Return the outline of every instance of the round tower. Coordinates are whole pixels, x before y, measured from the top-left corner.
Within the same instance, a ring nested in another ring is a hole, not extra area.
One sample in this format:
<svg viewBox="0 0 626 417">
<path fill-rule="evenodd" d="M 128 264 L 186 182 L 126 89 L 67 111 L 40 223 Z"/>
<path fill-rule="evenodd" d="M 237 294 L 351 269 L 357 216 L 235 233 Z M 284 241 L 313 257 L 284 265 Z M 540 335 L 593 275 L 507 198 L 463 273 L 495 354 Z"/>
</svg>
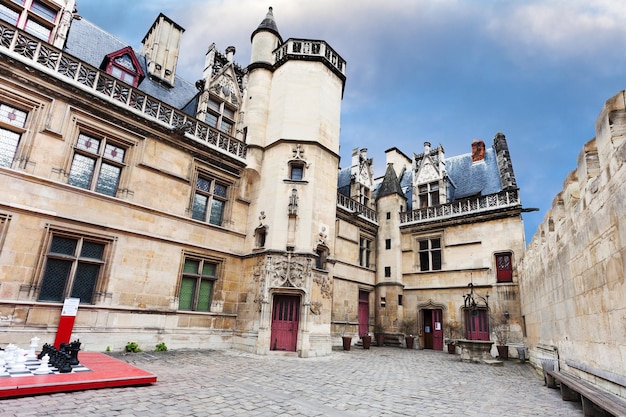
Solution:
<svg viewBox="0 0 626 417">
<path fill-rule="evenodd" d="M 246 140 L 251 154 L 249 159 L 253 164 L 252 169 L 258 169 L 253 162 L 259 158 L 255 146 L 262 147 L 266 145 L 265 140 L 272 80 L 274 58 L 273 51 L 282 44 L 282 38 L 279 34 L 271 6 L 265 18 L 251 36 L 251 59 L 248 71 L 247 93 L 244 98 L 245 108 L 245 122 L 247 129 Z"/>
</svg>

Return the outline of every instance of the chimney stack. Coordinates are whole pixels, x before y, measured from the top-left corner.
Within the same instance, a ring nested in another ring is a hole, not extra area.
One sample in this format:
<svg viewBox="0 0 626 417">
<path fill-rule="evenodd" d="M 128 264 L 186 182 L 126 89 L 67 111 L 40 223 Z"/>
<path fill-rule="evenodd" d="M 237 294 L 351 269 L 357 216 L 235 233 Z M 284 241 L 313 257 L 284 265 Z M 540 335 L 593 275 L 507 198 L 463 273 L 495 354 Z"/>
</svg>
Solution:
<svg viewBox="0 0 626 417">
<path fill-rule="evenodd" d="M 485 149 L 485 145 L 483 141 L 475 138 L 472 144 L 472 162 L 478 162 L 484 160 Z"/>
<path fill-rule="evenodd" d="M 184 29 L 183 28 L 161 13 L 157 18 L 142 41 L 142 52 L 146 57 L 148 74 L 152 79 L 156 79 L 169 86 L 174 86 L 174 82 L 181 39 Z"/>
</svg>

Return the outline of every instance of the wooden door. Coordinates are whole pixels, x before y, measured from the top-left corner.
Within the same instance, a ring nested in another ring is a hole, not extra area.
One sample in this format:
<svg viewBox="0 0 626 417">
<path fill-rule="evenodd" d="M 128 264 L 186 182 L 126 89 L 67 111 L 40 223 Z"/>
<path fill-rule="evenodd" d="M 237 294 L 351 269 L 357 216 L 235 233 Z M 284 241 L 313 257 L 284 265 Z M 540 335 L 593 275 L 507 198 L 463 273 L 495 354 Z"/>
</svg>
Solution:
<svg viewBox="0 0 626 417">
<path fill-rule="evenodd" d="M 368 335 L 369 331 L 369 292 L 365 291 L 359 291 L 358 317 L 359 325 L 359 337 Z"/>
<path fill-rule="evenodd" d="M 443 350 L 444 343 L 443 342 L 443 334 L 442 313 L 442 309 L 433 309 L 432 312 L 432 317 L 433 339 L 433 350 Z"/>
<path fill-rule="evenodd" d="M 274 295 L 274 305 L 272 314 L 271 335 L 271 350 L 296 351 L 297 343 L 299 317 L 300 297 L 288 295 Z"/>
<path fill-rule="evenodd" d="M 465 310 L 465 325 L 467 334 L 466 336 L 468 340 L 490 340 L 488 318 L 488 313 L 486 309 L 479 309 L 471 310 Z"/>
<path fill-rule="evenodd" d="M 424 349 L 433 349 L 433 338 L 432 315 L 432 310 L 422 310 L 423 329 L 424 339 Z"/>
</svg>

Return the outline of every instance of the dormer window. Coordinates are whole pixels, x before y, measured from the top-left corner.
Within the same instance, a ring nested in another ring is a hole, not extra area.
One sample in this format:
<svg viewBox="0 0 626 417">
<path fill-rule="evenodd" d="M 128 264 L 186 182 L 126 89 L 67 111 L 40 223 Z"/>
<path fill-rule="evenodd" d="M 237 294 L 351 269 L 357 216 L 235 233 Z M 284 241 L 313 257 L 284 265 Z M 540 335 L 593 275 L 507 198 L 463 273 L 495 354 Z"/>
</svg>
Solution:
<svg viewBox="0 0 626 417">
<path fill-rule="evenodd" d="M 101 68 L 114 77 L 136 88 L 144 77 L 144 74 L 132 48 L 127 47 L 113 53 L 107 55 L 104 59 Z"/>
<path fill-rule="evenodd" d="M 418 188 L 419 198 L 419 204 L 420 208 L 424 208 L 440 204 L 439 193 L 439 186 L 438 182 L 432 182 L 432 183 L 420 185 Z"/>
<path fill-rule="evenodd" d="M 235 115 L 236 111 L 225 103 L 218 100 L 212 97 L 210 97 L 207 102 L 207 111 L 205 119 L 206 123 L 226 134 L 233 135 L 235 123 Z"/>
</svg>

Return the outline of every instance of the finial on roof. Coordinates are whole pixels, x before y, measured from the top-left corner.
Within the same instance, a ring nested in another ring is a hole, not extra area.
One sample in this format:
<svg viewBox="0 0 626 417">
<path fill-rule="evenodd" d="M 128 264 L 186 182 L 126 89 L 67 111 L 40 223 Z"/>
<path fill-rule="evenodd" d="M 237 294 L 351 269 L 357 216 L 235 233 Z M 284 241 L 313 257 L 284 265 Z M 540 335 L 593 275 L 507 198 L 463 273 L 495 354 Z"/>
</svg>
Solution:
<svg viewBox="0 0 626 417">
<path fill-rule="evenodd" d="M 273 14 L 273 7 L 270 6 L 266 15 L 264 19 L 258 27 L 253 33 L 252 36 L 258 32 L 264 30 L 269 31 L 275 34 L 279 39 L 282 44 L 282 38 L 279 33 Z"/>
</svg>

